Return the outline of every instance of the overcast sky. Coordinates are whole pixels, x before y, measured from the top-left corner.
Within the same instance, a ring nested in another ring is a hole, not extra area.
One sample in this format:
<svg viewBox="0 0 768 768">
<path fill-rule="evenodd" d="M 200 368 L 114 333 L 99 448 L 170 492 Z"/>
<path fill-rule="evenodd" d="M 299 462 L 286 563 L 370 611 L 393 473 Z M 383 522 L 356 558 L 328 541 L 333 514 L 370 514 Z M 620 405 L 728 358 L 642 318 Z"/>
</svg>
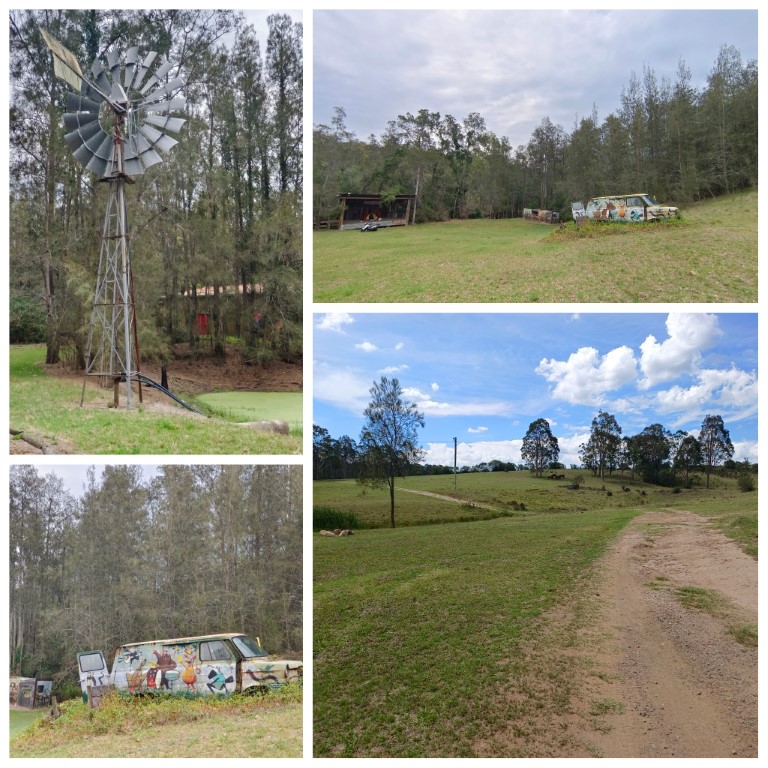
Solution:
<svg viewBox="0 0 768 768">
<path fill-rule="evenodd" d="M 314 316 L 314 423 L 326 428 L 335 439 L 346 434 L 358 441 L 372 384 L 382 375 L 398 378 L 407 398 L 424 413 L 426 426 L 418 432 L 428 463 L 453 465 L 453 437 L 458 438 L 458 464 L 470 466 L 494 459 L 519 463 L 521 441 L 532 421 L 546 417 L 559 441 L 563 464 L 579 463 L 578 447 L 588 439 L 592 419 L 600 409 L 614 414 L 625 435 L 633 435 L 656 422 L 673 431 L 682 429 L 696 435 L 706 414 L 721 414 L 735 446 L 735 458 L 757 461 L 757 316 L 753 314 L 684 314 L 592 313 L 570 314 L 364 314 L 333 313 Z"/>
<path fill-rule="evenodd" d="M 674 83 L 681 58 L 689 66 L 694 87 L 704 86 L 723 44 L 735 45 L 745 61 L 757 58 L 757 11 L 656 10 L 490 11 L 479 10 L 371 11 L 367 10 L 315 11 L 313 20 L 314 72 L 313 122 L 329 124 L 337 105 L 347 112 L 347 127 L 365 141 L 372 132 L 379 138 L 389 122 L 408 111 L 415 115 L 422 108 L 463 119 L 471 112 L 479 112 L 495 135 L 508 137 L 513 147 L 526 143 L 545 115 L 570 133 L 576 119 L 590 115 L 594 103 L 600 121 L 618 108 L 622 89 L 628 85 L 633 70 L 642 79 L 644 66 L 652 67 L 659 82 L 665 77 Z"/>
<path fill-rule="evenodd" d="M 67 491 L 76 498 L 80 498 L 84 493 L 87 482 L 87 473 L 90 466 L 95 468 L 97 479 L 102 475 L 105 465 L 92 463 L 78 464 L 36 463 L 37 471 L 41 475 L 55 474 L 61 479 Z M 145 481 L 152 479 L 157 473 L 158 465 L 141 465 L 142 471 Z"/>
</svg>

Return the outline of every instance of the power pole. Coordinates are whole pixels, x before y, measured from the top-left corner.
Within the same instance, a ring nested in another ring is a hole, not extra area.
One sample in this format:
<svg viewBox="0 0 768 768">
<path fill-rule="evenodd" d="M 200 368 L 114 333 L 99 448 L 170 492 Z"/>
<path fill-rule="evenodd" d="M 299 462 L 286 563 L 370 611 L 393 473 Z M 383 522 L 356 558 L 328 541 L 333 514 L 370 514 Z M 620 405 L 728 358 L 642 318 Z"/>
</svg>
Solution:
<svg viewBox="0 0 768 768">
<path fill-rule="evenodd" d="M 453 438 L 454 442 L 454 493 L 457 489 L 457 438 L 455 437 Z"/>
</svg>

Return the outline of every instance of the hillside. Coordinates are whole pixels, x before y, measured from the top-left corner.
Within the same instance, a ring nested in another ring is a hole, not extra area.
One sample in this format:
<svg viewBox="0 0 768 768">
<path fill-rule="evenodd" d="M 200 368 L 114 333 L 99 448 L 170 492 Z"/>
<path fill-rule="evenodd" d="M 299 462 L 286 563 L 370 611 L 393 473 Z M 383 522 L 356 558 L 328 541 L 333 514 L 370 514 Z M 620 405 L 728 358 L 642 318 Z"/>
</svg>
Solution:
<svg viewBox="0 0 768 768">
<path fill-rule="evenodd" d="M 464 220 L 386 229 L 371 234 L 354 231 L 321 231 L 314 233 L 314 300 L 320 302 L 662 302 L 755 302 L 757 298 L 757 226 L 758 194 L 756 189 L 682 206 L 682 220 L 668 224 L 608 225 L 589 238 L 565 238 L 554 228 L 520 219 Z"/>
</svg>

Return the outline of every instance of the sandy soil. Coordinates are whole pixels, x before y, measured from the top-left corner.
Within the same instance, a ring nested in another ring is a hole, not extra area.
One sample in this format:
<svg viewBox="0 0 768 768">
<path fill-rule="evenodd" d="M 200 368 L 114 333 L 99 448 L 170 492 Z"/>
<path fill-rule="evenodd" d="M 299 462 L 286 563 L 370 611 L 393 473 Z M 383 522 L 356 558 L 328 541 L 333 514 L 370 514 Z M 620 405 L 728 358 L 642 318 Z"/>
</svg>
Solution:
<svg viewBox="0 0 768 768">
<path fill-rule="evenodd" d="M 244 363 L 237 348 L 231 345 L 227 345 L 225 358 L 221 360 L 207 355 L 205 349 L 192 351 L 186 343 L 174 346 L 174 359 L 168 365 L 169 389 L 183 399 L 184 395 L 221 391 L 301 392 L 303 384 L 302 359 L 292 363 L 279 361 L 264 367 Z M 143 407 L 147 410 L 168 412 L 193 418 L 200 418 L 191 411 L 186 411 L 156 389 L 142 386 Z M 11 455 L 27 455 L 42 454 L 43 450 L 22 439 L 11 437 L 9 450 Z M 49 374 L 73 380 L 82 385 L 82 372 L 75 372 L 62 365 L 46 367 Z M 160 364 L 144 363 L 141 368 L 143 374 L 160 384 L 162 373 Z M 71 452 L 60 439 L 57 443 L 57 453 Z M 88 378 L 87 387 L 98 387 L 98 378 Z"/>
<path fill-rule="evenodd" d="M 632 520 L 602 563 L 601 618 L 593 629 L 596 637 L 607 638 L 597 659 L 595 686 L 589 695 L 592 701 L 620 702 L 622 712 L 609 712 L 600 719 L 600 728 L 581 732 L 579 741 L 591 744 L 591 753 L 609 757 L 757 757 L 757 649 L 740 645 L 727 630 L 730 625 L 757 624 L 757 562 L 743 552 L 729 538 L 707 526 L 705 519 L 691 513 L 669 510 L 663 513 L 648 513 Z M 717 617 L 683 607 L 673 592 L 675 587 L 694 586 L 717 591 L 727 602 L 724 615 Z M 648 585 L 653 581 L 662 588 L 654 589 Z"/>
</svg>

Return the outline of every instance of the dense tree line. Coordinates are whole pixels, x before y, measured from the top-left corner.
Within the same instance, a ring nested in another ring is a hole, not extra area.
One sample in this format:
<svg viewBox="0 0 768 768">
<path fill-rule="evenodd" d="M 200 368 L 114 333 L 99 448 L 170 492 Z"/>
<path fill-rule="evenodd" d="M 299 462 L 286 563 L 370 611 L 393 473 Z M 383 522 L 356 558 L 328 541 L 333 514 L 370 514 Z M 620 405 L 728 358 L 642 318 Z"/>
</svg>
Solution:
<svg viewBox="0 0 768 768">
<path fill-rule="evenodd" d="M 694 482 L 694 471 L 704 471 L 708 488 L 711 476 L 715 471 L 734 477 L 756 472 L 757 467 L 749 462 L 737 462 L 733 460 L 734 449 L 721 415 L 706 415 L 697 438 L 682 430 L 672 432 L 660 424 L 649 425 L 636 435 L 622 437 L 622 429 L 613 415 L 600 411 L 593 420 L 589 438 L 579 449 L 580 464 L 572 464 L 570 468 L 588 470 L 601 479 L 616 472 L 626 473 L 650 483 L 688 487 Z M 560 453 L 559 443 L 546 419 L 538 419 L 531 423 L 522 439 L 521 462 L 517 464 L 496 459 L 470 466 L 466 465 L 457 468 L 460 473 L 528 470 L 539 477 L 546 471 L 564 469 L 564 465 L 558 461 Z M 313 467 L 315 480 L 358 478 L 366 447 L 345 435 L 336 439 L 323 427 L 315 425 L 313 429 Z M 451 466 L 412 462 L 403 473 L 409 475 L 431 475 L 452 474 L 455 469 Z"/>
<path fill-rule="evenodd" d="M 49 364 L 64 356 L 82 365 L 108 189 L 74 159 L 63 138 L 67 87 L 54 77 L 52 59 L 38 28 L 45 28 L 73 52 L 84 70 L 107 51 L 137 45 L 144 54 L 151 50 L 178 66 L 187 81 L 185 119 L 177 147 L 128 188 L 128 212 L 141 350 L 143 358 L 167 357 L 171 343 L 198 343 L 195 322 L 198 313 L 207 313 L 211 349 L 222 355 L 227 333 L 243 339 L 247 353 L 262 360 L 300 354 L 302 333 L 302 27 L 283 14 L 268 17 L 268 39 L 261 42 L 239 12 L 219 10 L 152 10 L 22 10 L 10 12 L 10 285 L 11 337 L 13 341 L 45 341 Z M 208 297 L 204 307 L 196 289 L 206 288 Z"/>
<path fill-rule="evenodd" d="M 544 207 L 570 215 L 570 202 L 599 195 L 641 190 L 651 192 L 661 200 L 683 203 L 757 184 L 757 61 L 744 62 L 736 47 L 723 45 L 702 90 L 692 87 L 690 69 L 681 61 L 674 77 L 658 76 L 651 67 L 643 65 L 642 77 L 633 72 L 621 94 L 619 108 L 601 121 L 595 105 L 589 115 L 577 119 L 569 131 L 544 116 L 527 143 L 513 148 L 507 138 L 494 135 L 479 113 L 471 113 L 462 120 L 425 109 L 395 117 L 379 137 L 372 135 L 364 142 L 347 129 L 344 109 L 338 106 L 329 124 L 321 123 L 314 127 L 314 216 L 316 223 L 338 216 L 338 193 L 377 193 L 390 200 L 397 194 L 417 194 L 416 221 L 445 220 L 451 218 L 520 216 L 524 207 Z"/>
<path fill-rule="evenodd" d="M 113 650 L 123 643 L 236 630 L 260 637 L 269 653 L 302 653 L 302 477 L 298 466 L 163 466 L 151 481 L 145 481 L 138 466 L 107 466 L 100 475 L 90 467 L 82 497 L 73 498 L 55 473 L 44 475 L 31 465 L 11 467 L 9 519 L 10 559 L 10 654 L 12 675 L 51 677 L 56 681 L 75 680 L 75 652 L 101 649 L 110 658 Z"/>
</svg>

